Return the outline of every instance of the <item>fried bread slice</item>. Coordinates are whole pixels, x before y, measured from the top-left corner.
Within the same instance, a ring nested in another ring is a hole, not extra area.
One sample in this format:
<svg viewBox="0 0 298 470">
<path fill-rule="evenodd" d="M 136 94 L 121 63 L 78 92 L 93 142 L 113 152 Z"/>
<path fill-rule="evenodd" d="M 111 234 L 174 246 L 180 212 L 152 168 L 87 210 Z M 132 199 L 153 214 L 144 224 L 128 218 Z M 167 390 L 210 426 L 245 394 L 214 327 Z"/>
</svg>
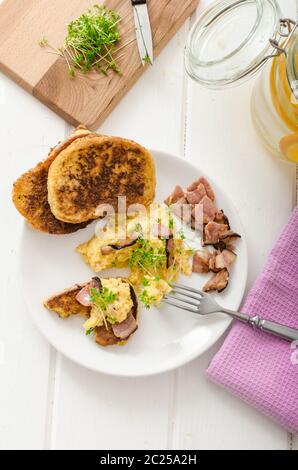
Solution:
<svg viewBox="0 0 298 470">
<path fill-rule="evenodd" d="M 56 312 L 61 318 L 65 319 L 72 315 L 78 315 L 89 316 L 90 314 L 91 307 L 84 306 L 77 301 L 76 298 L 81 289 L 85 287 L 88 283 L 75 285 L 59 293 L 54 295 L 48 299 L 44 301 L 44 306 L 49 310 Z"/>
<path fill-rule="evenodd" d="M 61 318 L 65 319 L 73 315 L 80 315 L 89 317 L 91 312 L 91 306 L 83 306 L 76 298 L 80 291 L 90 283 L 88 282 L 80 284 L 77 284 L 55 295 L 44 301 L 45 308 L 58 314 Z M 110 323 L 99 327 L 96 327 L 94 331 L 95 335 L 95 341 L 102 346 L 108 346 L 118 344 L 125 344 L 131 336 L 136 330 L 135 330 L 130 333 L 129 337 L 124 340 L 116 336 Z M 138 321 L 138 301 L 134 289 L 130 283 L 130 293 L 133 306 L 131 313 L 136 321 Z M 123 278 L 123 281 L 128 282 L 128 280 Z"/>
<path fill-rule="evenodd" d="M 48 195 L 47 184 L 49 168 L 62 150 L 66 149 L 66 147 L 79 138 L 93 137 L 94 135 L 83 126 L 81 126 L 63 142 L 50 151 L 49 155 L 44 161 L 39 163 L 36 167 L 23 174 L 14 184 L 12 198 L 15 206 L 22 216 L 28 221 L 31 226 L 40 231 L 52 234 L 65 234 L 74 232 L 87 226 L 88 220 L 81 224 L 68 224 L 55 218 L 48 203 Z"/>
<path fill-rule="evenodd" d="M 135 142 L 117 137 L 100 136 L 90 139 L 77 139 L 61 152 L 50 167 L 48 178 L 48 200 L 54 216 L 61 221 L 74 224 L 83 223 L 91 219 L 95 219 L 102 215 L 99 206 L 109 204 L 117 211 L 118 207 L 118 196 L 126 196 L 126 202 L 127 206 L 138 203 L 148 207 L 154 199 L 156 182 L 154 161 L 152 156 L 146 149 Z"/>
</svg>

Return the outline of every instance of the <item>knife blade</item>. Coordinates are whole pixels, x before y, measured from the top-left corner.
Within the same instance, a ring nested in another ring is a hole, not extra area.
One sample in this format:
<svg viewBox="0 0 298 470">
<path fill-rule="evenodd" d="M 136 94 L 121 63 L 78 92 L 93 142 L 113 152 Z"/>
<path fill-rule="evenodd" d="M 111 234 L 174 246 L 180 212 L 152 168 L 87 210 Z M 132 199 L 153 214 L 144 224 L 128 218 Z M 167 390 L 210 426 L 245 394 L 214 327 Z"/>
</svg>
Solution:
<svg viewBox="0 0 298 470">
<path fill-rule="evenodd" d="M 149 64 L 153 65 L 154 56 L 153 55 L 153 48 L 152 33 L 146 0 L 131 0 L 133 7 L 135 25 L 137 42 L 140 56 L 143 66 L 149 63 Z"/>
</svg>

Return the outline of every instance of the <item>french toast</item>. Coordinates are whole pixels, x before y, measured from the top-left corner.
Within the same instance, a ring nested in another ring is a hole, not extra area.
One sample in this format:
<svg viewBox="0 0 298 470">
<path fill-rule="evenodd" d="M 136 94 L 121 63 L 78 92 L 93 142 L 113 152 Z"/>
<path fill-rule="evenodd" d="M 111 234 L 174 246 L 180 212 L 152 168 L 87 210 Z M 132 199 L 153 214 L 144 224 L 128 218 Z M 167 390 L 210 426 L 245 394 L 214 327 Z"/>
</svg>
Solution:
<svg viewBox="0 0 298 470">
<path fill-rule="evenodd" d="M 89 316 L 91 308 L 81 305 L 76 299 L 76 297 L 82 288 L 84 288 L 88 283 L 83 284 L 78 284 L 71 287 L 55 295 L 44 301 L 44 306 L 49 310 L 56 312 L 61 318 L 65 319 L 72 315 L 78 315 Z"/>
<path fill-rule="evenodd" d="M 156 180 L 154 160 L 150 153 L 144 148 L 135 142 L 117 137 L 98 136 L 91 139 L 77 139 L 61 151 L 50 167 L 48 177 L 48 199 L 52 212 L 56 218 L 63 222 L 74 224 L 85 223 L 102 215 L 99 209 L 100 205 L 111 205 L 117 213 L 118 205 L 118 196 L 126 196 L 127 207 L 132 204 L 141 204 L 147 207 L 154 201 Z"/>
<path fill-rule="evenodd" d="M 77 284 L 55 295 L 44 301 L 45 308 L 58 314 L 61 318 L 65 319 L 73 315 L 81 315 L 90 318 L 91 314 L 92 306 L 91 304 L 82 305 L 80 298 L 80 293 L 83 294 L 83 300 L 86 296 L 85 290 L 90 291 L 90 287 L 95 280 L 100 291 L 103 285 L 100 283 L 108 280 L 101 280 L 98 278 L 93 278 L 93 280 L 82 284 Z M 123 278 L 114 278 L 129 286 L 129 290 L 132 307 L 127 319 L 117 325 L 109 323 L 109 320 L 100 326 L 96 326 L 93 330 L 95 337 L 95 341 L 102 346 L 108 346 L 118 344 L 125 344 L 137 328 L 138 314 L 138 301 L 134 289 L 127 279 Z M 133 320 L 133 326 L 131 323 L 130 318 Z"/>
<path fill-rule="evenodd" d="M 81 224 L 68 224 L 55 218 L 48 203 L 48 193 L 47 184 L 49 168 L 62 150 L 79 138 L 95 136 L 83 126 L 81 126 L 63 142 L 51 150 L 47 158 L 43 161 L 37 164 L 35 168 L 31 169 L 22 175 L 14 184 L 12 198 L 15 206 L 20 213 L 28 222 L 31 226 L 40 231 L 52 234 L 66 234 L 74 232 L 87 226 L 88 220 Z"/>
</svg>

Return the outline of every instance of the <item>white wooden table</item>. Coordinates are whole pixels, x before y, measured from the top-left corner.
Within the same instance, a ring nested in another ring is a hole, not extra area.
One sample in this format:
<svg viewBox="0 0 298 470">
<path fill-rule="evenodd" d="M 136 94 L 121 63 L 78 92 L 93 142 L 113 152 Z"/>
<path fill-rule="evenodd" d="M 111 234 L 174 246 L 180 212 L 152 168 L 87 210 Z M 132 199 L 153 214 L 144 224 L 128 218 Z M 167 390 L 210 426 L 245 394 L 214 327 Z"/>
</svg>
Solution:
<svg viewBox="0 0 298 470">
<path fill-rule="evenodd" d="M 25 309 L 19 288 L 17 252 L 22 227 L 22 223 L 12 204 L 10 197 L 12 184 L 19 174 L 45 156 L 48 148 L 69 133 L 71 127 L 4 76 L 0 74 L 1 150 L 1 224 L 0 397 L 0 449 L 138 449 L 285 449 L 298 448 L 298 442 L 283 429 L 259 413 L 206 380 L 204 372 L 222 340 L 204 355 L 178 370 L 155 377 L 136 379 L 118 379 L 97 374 L 84 369 L 69 361 L 54 350 L 35 329 Z M 258 142 L 250 119 L 250 96 L 252 83 L 226 92 L 211 92 L 198 86 L 187 78 L 183 66 L 183 50 L 191 22 L 187 22 L 156 61 L 155 66 L 148 71 L 101 127 L 100 132 L 132 138 L 146 146 L 182 155 L 198 165 L 203 171 L 212 175 L 232 197 L 246 228 L 249 252 L 249 277 L 247 289 L 251 286 L 278 234 L 286 222 L 294 204 L 295 192 L 295 168 L 281 163 L 267 154 Z M 285 14 L 295 16 L 294 0 L 280 0 Z M 210 0 L 201 0 L 199 11 L 208 4 Z"/>
</svg>

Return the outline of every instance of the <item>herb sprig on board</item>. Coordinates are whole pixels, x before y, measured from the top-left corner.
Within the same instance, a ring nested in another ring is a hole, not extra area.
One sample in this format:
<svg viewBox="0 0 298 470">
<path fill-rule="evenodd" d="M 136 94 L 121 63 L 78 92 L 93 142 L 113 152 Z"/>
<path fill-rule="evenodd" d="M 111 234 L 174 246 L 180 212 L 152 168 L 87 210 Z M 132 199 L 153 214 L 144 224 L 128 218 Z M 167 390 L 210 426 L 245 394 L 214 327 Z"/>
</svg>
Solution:
<svg viewBox="0 0 298 470">
<path fill-rule="evenodd" d="M 64 58 L 68 66 L 68 71 L 70 76 L 75 76 L 75 69 L 85 73 L 94 70 L 107 75 L 108 70 L 112 70 L 117 73 L 121 73 L 116 61 L 122 56 L 115 56 L 125 45 L 117 49 L 116 44 L 120 39 L 120 35 L 118 26 L 121 19 L 119 14 L 115 11 L 106 9 L 106 6 L 94 5 L 95 6 L 75 20 L 69 23 L 67 29 L 67 34 L 64 45 L 59 48 L 53 47 L 45 36 L 38 42 L 41 47 L 49 48 L 52 53 L 56 53 Z"/>
</svg>

